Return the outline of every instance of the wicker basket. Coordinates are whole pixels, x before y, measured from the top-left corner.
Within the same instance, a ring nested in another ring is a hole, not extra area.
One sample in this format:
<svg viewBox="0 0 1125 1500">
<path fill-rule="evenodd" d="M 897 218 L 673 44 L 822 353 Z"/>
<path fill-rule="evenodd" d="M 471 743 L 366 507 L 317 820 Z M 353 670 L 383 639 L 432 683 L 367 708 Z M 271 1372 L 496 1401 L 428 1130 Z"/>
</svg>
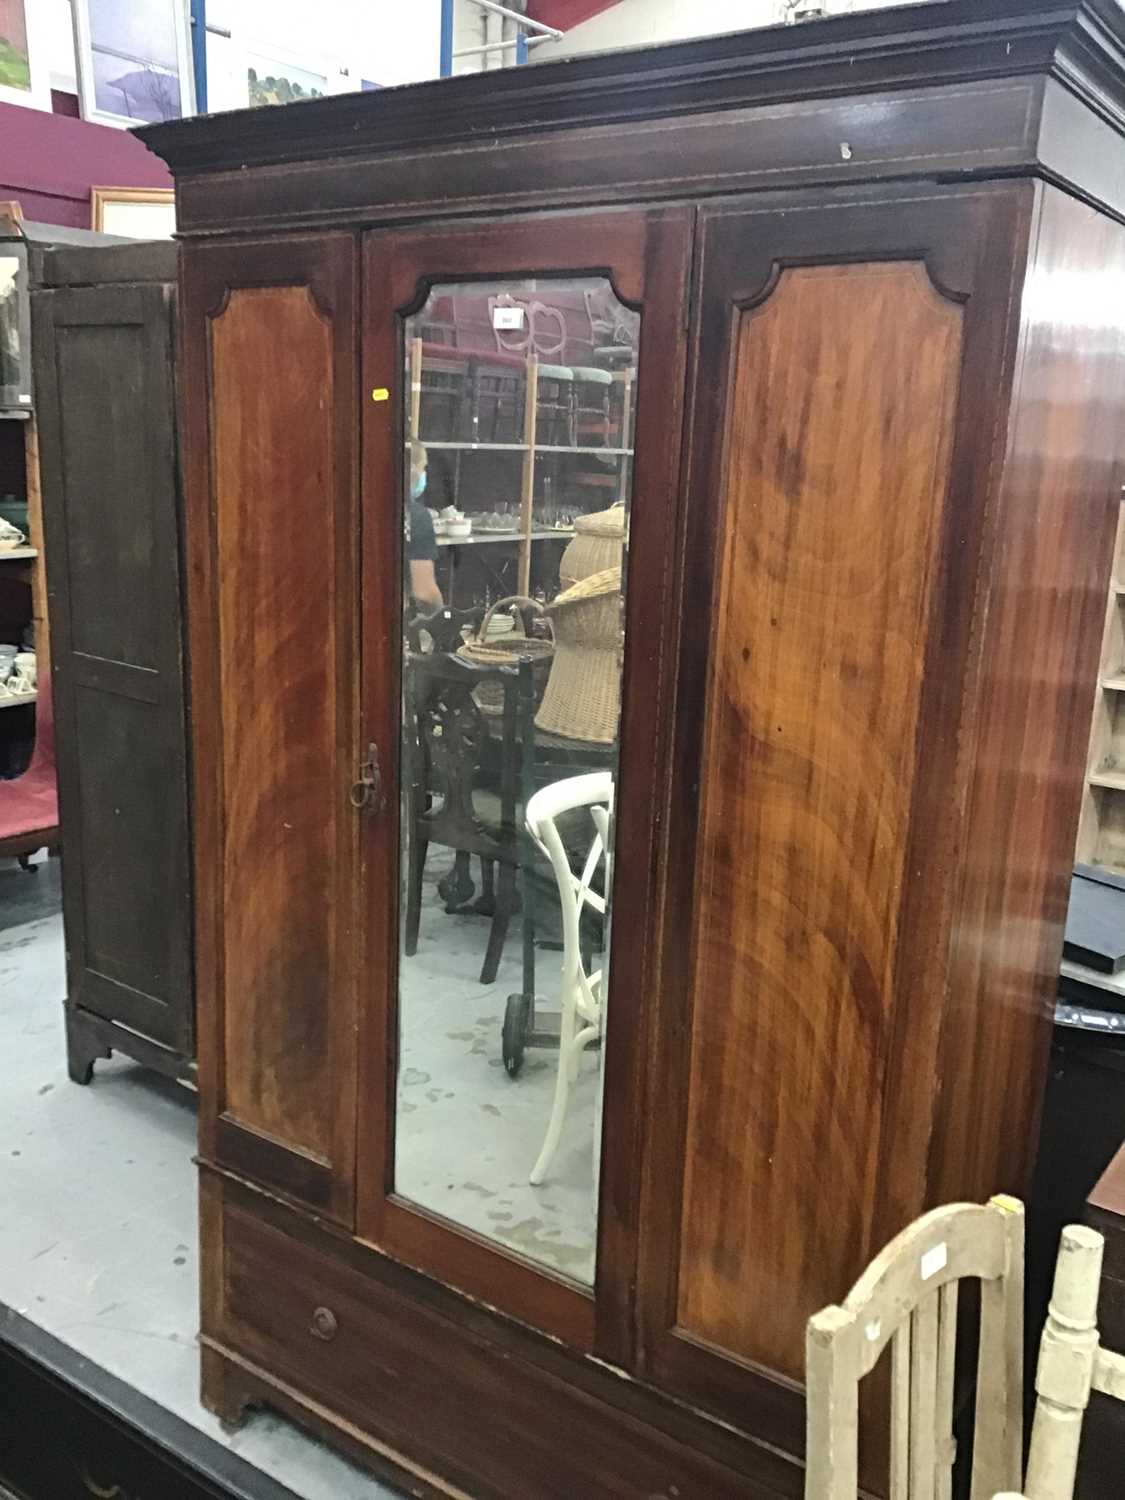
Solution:
<svg viewBox="0 0 1125 1500">
<path fill-rule="evenodd" d="M 619 566 L 594 573 L 559 595 L 547 609 L 554 625 L 555 651 L 544 696 L 535 723 L 543 731 L 580 741 L 607 744 L 616 740 L 620 708 L 621 638 L 620 605 L 622 570 Z"/>
<path fill-rule="evenodd" d="M 536 697 L 540 696 L 555 650 L 554 641 L 527 636 L 519 626 L 510 633 L 490 637 L 489 630 L 493 615 L 502 608 L 517 606 L 521 609 L 531 608 L 545 615 L 544 606 L 535 600 L 519 596 L 511 596 L 497 602 L 487 611 L 475 636 L 471 636 L 458 650 L 457 655 L 477 666 L 502 667 L 514 666 L 524 657 L 531 658 L 535 667 Z M 485 682 L 474 691 L 474 700 L 483 713 L 497 716 L 503 712 L 504 691 L 502 682 Z M 548 615 L 547 622 L 553 636 L 553 623 Z"/>
<path fill-rule="evenodd" d="M 560 586 L 564 591 L 593 574 L 621 566 L 625 532 L 625 502 L 619 502 L 604 511 L 577 518 L 575 522 L 575 535 L 562 554 L 559 569 Z"/>
</svg>

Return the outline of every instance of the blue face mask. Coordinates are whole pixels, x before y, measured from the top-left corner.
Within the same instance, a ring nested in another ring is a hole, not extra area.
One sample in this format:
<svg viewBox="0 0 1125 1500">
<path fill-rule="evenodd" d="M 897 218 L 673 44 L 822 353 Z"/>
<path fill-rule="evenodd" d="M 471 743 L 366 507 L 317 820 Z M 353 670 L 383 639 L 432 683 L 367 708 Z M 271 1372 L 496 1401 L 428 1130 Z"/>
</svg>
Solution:
<svg viewBox="0 0 1125 1500">
<path fill-rule="evenodd" d="M 423 471 L 413 476 L 411 487 L 411 498 L 416 501 L 419 500 L 426 489 L 427 481 L 427 477 L 425 471 Z"/>
</svg>

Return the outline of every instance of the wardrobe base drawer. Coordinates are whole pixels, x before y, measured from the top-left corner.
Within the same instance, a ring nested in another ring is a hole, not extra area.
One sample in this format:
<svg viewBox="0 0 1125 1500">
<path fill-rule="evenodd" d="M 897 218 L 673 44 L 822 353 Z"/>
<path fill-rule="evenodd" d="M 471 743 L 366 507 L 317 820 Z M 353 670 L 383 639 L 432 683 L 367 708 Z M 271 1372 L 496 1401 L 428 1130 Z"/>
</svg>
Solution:
<svg viewBox="0 0 1125 1500">
<path fill-rule="evenodd" d="M 402 1268 L 393 1267 L 386 1278 L 356 1266 L 363 1249 L 324 1234 L 273 1203 L 204 1175 L 204 1220 L 220 1216 L 203 1242 L 219 1255 L 204 1265 L 204 1401 L 230 1421 L 248 1404 L 274 1405 L 355 1453 L 359 1450 L 384 1472 L 393 1463 L 408 1493 L 461 1492 L 481 1500 L 574 1500 L 773 1500 L 802 1494 L 800 1467 L 683 1411 L 635 1383 L 553 1350 L 542 1361 L 522 1356 L 519 1344 L 535 1336 L 498 1326 L 495 1341 L 455 1321 L 440 1306 L 411 1297 L 396 1283 Z M 645 1419 L 651 1407 L 660 1426 Z"/>
</svg>

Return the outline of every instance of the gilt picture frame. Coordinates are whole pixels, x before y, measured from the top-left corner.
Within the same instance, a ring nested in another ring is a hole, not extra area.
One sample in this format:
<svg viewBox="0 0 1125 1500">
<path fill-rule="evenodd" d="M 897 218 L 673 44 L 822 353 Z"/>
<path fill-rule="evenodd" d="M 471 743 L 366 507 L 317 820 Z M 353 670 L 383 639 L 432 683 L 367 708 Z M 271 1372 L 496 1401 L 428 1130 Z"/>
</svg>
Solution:
<svg viewBox="0 0 1125 1500">
<path fill-rule="evenodd" d="M 145 240 L 173 238 L 176 226 L 174 190 L 170 189 L 95 186 L 91 190 L 91 227 L 98 231 L 119 236 Z"/>
</svg>

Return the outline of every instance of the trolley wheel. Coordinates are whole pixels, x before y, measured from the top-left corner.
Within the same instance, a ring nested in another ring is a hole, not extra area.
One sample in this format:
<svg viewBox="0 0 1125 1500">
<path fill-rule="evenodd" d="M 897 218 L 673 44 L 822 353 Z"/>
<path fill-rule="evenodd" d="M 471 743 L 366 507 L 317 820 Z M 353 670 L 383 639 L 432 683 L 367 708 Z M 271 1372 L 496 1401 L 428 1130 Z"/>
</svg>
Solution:
<svg viewBox="0 0 1125 1500">
<path fill-rule="evenodd" d="M 525 1049 L 528 1036 L 531 1005 L 531 996 L 517 992 L 508 997 L 502 1031 L 502 1056 L 505 1069 L 511 1078 L 518 1077 L 523 1065 Z"/>
</svg>

